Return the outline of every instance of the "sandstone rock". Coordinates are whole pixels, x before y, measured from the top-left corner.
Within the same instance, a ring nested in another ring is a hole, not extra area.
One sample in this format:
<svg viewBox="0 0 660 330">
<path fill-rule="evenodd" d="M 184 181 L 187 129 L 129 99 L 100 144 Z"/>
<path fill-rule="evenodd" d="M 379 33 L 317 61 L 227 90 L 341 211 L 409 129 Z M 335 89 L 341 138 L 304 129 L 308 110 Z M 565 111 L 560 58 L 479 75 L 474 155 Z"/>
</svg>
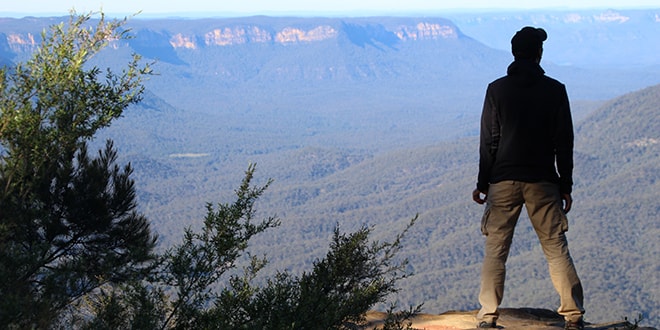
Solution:
<svg viewBox="0 0 660 330">
<path fill-rule="evenodd" d="M 563 329 L 564 322 L 562 317 L 555 312 L 547 309 L 523 308 L 503 308 L 498 323 L 498 328 L 503 329 L 515 330 L 528 329 L 551 330 Z M 449 311 L 438 315 L 428 314 L 421 314 L 412 319 L 412 327 L 415 329 L 438 330 L 475 329 L 476 323 L 476 316 L 477 310 L 473 311 Z M 584 329 L 597 330 L 619 330 L 632 329 L 631 325 L 625 321 L 617 321 L 619 322 L 601 323 L 597 324 L 587 323 Z M 369 312 L 367 315 L 367 325 L 364 329 L 373 329 L 382 325 L 387 315 L 383 312 Z M 657 330 L 656 328 L 646 327 L 636 327 L 637 330 Z"/>
</svg>

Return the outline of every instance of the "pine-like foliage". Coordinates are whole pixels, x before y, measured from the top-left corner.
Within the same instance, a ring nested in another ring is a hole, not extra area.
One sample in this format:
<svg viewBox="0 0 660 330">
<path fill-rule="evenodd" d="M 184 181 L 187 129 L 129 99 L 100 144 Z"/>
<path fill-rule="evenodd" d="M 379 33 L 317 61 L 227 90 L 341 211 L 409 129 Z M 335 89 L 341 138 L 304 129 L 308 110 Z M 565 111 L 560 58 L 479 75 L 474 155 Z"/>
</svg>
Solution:
<svg viewBox="0 0 660 330">
<path fill-rule="evenodd" d="M 134 57 L 124 72 L 118 75 L 108 70 L 103 76 L 98 68 L 86 68 L 87 61 L 111 42 L 125 38 L 125 32 L 119 32 L 123 21 L 106 22 L 102 16 L 96 26 L 89 26 L 90 15 L 72 15 L 68 25 L 58 25 L 43 33 L 41 46 L 27 63 L 0 70 L 0 276 L 0 324 L 23 328 L 47 328 L 80 298 L 106 283 L 121 282 L 141 277 L 149 269 L 156 238 L 151 232 L 147 219 L 136 211 L 134 182 L 130 179 L 131 166 L 120 167 L 116 164 L 117 155 L 110 140 L 95 156 L 88 154 L 87 143 L 99 129 L 107 126 L 131 104 L 139 101 L 142 92 L 141 77 L 149 71 L 148 66 L 139 68 L 139 57 Z"/>
<path fill-rule="evenodd" d="M 300 277 L 283 272 L 268 280 L 267 284 L 261 287 L 250 287 L 248 277 L 234 277 L 231 282 L 233 286 L 225 291 L 216 302 L 208 328 L 254 329 L 349 329 L 365 323 L 365 314 L 377 304 L 383 302 L 386 296 L 397 291 L 396 284 L 398 280 L 408 275 L 404 270 L 407 260 L 396 260 L 395 256 L 401 245 L 401 239 L 418 218 L 414 217 L 404 231 L 391 242 L 379 242 L 370 240 L 371 229 L 365 226 L 352 233 L 342 233 L 336 227 L 330 247 L 325 257 L 315 262 L 312 271 L 303 273 Z M 404 317 L 400 320 L 390 323 L 399 324 L 408 317 Z M 414 315 L 415 311 L 407 316 Z"/>
<path fill-rule="evenodd" d="M 387 295 L 397 291 L 396 282 L 409 274 L 405 270 L 408 261 L 394 257 L 400 248 L 403 236 L 414 223 L 417 217 L 391 242 L 370 241 L 371 228 L 365 226 L 350 234 L 342 233 L 336 227 L 327 256 L 316 261 L 312 270 L 299 276 L 282 272 L 258 285 L 253 282 L 267 261 L 253 256 L 242 275 L 231 272 L 236 266 L 236 262 L 246 251 L 249 241 L 253 236 L 280 224 L 274 216 L 256 222 L 254 204 L 269 184 L 257 188 L 251 185 L 255 167 L 251 164 L 240 187 L 236 192 L 236 201 L 213 206 L 209 205 L 203 228 L 199 231 L 187 229 L 182 243 L 171 248 L 162 256 L 161 265 L 150 282 L 113 288 L 104 295 L 94 312 L 95 318 L 82 327 L 88 329 L 301 329 L 350 329 L 364 324 L 366 312 L 385 299 Z M 385 329 L 404 329 L 403 322 L 418 312 L 419 308 L 407 312 L 391 313 Z"/>
</svg>

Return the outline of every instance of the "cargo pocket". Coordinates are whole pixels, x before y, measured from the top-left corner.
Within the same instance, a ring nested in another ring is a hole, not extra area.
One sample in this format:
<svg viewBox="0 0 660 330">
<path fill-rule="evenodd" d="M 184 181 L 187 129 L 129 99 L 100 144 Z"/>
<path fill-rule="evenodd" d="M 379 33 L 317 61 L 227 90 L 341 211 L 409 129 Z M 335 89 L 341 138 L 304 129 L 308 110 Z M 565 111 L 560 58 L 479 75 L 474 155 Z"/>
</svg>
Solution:
<svg viewBox="0 0 660 330">
<path fill-rule="evenodd" d="M 559 225 L 561 234 L 567 232 L 569 228 L 569 224 L 568 219 L 565 213 L 561 208 L 561 206 L 555 208 L 555 217 L 559 219 L 560 224 Z"/>
<path fill-rule="evenodd" d="M 560 212 L 561 226 L 562 232 L 567 232 L 569 228 L 569 222 L 567 217 L 564 211 L 560 209 L 559 214 Z"/>
<path fill-rule="evenodd" d="M 481 220 L 481 231 L 484 236 L 488 236 L 487 226 L 489 217 L 490 217 L 491 212 L 490 208 L 490 204 L 488 203 L 485 208 L 484 213 Z"/>
</svg>

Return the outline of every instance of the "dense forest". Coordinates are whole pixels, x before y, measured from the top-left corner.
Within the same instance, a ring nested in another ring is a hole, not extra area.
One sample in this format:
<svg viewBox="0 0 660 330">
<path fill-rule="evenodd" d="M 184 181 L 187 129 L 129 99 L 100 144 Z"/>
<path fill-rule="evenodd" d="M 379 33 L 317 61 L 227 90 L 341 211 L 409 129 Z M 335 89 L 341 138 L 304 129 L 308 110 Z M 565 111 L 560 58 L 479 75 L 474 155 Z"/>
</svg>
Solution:
<svg viewBox="0 0 660 330">
<path fill-rule="evenodd" d="M 142 207 L 153 215 L 163 242 L 179 237 L 182 225 L 200 216 L 200 206 L 227 193 L 241 167 L 250 162 L 258 164 L 257 177 L 275 180 L 260 202 L 260 209 L 277 213 L 282 219 L 282 226 L 254 239 L 253 253 L 268 255 L 270 271 L 285 269 L 298 273 L 324 253 L 334 225 L 350 231 L 364 224 L 373 226 L 377 238 L 402 228 L 411 216 L 420 215 L 407 240 L 402 255 L 410 260 L 409 268 L 415 275 L 401 282 L 403 290 L 394 299 L 406 304 L 423 303 L 426 312 L 477 308 L 475 297 L 482 253 L 478 222 L 482 210 L 468 199 L 476 176 L 477 138 L 470 136 L 427 145 L 376 152 L 367 148 L 346 148 L 298 145 L 289 140 L 273 148 L 268 143 L 277 140 L 277 135 L 255 139 L 257 132 L 241 131 L 251 148 L 220 153 L 214 148 L 201 143 L 187 155 L 181 154 L 150 158 L 134 154 L 126 157 L 136 168 Z M 569 234 L 572 252 L 586 287 L 588 318 L 604 320 L 642 313 L 649 322 L 656 322 L 653 311 L 657 308 L 658 232 L 657 215 L 660 210 L 657 202 L 658 174 L 658 108 L 660 100 L 660 86 L 654 86 L 605 102 L 576 123 L 575 207 L 570 215 L 571 227 Z M 554 308 L 556 297 L 546 274 L 546 267 L 531 226 L 522 219 L 519 225 L 510 260 L 511 269 L 505 305 Z M 224 141 L 209 136 L 209 141 Z"/>
</svg>

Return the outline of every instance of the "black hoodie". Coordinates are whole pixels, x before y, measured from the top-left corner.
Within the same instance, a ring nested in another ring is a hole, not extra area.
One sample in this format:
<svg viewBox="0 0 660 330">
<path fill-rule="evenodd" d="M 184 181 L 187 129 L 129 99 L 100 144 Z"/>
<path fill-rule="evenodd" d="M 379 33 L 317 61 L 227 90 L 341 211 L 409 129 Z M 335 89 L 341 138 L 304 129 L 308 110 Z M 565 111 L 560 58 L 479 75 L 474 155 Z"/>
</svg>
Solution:
<svg viewBox="0 0 660 330">
<path fill-rule="evenodd" d="M 530 182 L 548 181 L 558 183 L 561 193 L 572 193 L 573 149 L 574 139 L 572 121 L 567 93 L 564 85 L 558 81 L 544 75 L 544 71 L 537 62 L 530 60 L 516 60 L 508 67 L 507 75 L 496 80 L 489 84 L 486 93 L 481 120 L 480 145 L 480 157 L 477 187 L 481 192 L 487 192 L 489 184 L 507 180 Z"/>
</svg>

